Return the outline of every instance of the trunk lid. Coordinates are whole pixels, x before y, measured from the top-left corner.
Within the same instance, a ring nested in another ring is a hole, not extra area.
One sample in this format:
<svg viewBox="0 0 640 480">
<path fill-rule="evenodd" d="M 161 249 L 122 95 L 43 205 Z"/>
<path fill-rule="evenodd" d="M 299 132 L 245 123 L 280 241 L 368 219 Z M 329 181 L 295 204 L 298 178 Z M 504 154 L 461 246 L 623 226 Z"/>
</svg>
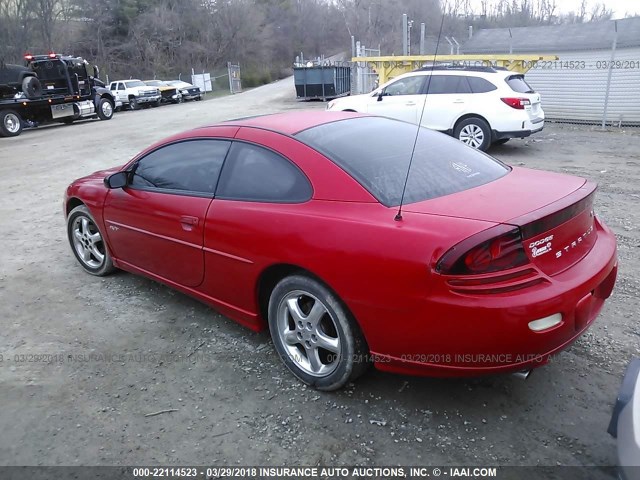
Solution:
<svg viewBox="0 0 640 480">
<path fill-rule="evenodd" d="M 450 195 L 407 205 L 402 210 L 423 214 L 473 219 L 520 227 L 525 251 L 531 262 L 548 275 L 559 273 L 577 262 L 589 252 L 596 239 L 593 207 L 596 185 L 581 178 L 554 173 L 514 167 L 507 175 L 487 184 Z"/>
</svg>

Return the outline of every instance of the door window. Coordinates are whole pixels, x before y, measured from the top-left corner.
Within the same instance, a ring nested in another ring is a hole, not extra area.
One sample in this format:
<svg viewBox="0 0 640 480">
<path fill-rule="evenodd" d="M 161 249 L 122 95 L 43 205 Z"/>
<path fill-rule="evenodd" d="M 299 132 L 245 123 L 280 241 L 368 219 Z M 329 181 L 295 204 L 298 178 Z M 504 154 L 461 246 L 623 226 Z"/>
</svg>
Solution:
<svg viewBox="0 0 640 480">
<path fill-rule="evenodd" d="M 431 94 L 464 94 L 471 93 L 471 90 L 465 76 L 453 75 L 432 75 L 426 83 L 425 88 L 426 93 Z"/>
<path fill-rule="evenodd" d="M 225 157 L 232 142 L 220 140 L 203 139 L 185 141 L 164 146 L 150 153 L 137 162 L 132 173 L 130 184 L 133 188 L 144 189 L 157 189 L 181 192 L 190 192 L 210 196 L 214 194 Z"/>
<path fill-rule="evenodd" d="M 247 201 L 283 203 L 301 203 L 310 199 L 312 195 L 312 188 L 306 176 L 294 165 L 288 160 L 270 150 L 251 144 L 239 142 L 234 142 L 230 150 L 222 172 L 216 194 L 216 198 Z"/>
<path fill-rule="evenodd" d="M 422 88 L 425 78 L 424 76 L 413 76 L 401 79 L 387 86 L 384 90 L 383 95 L 387 96 L 406 95 L 414 95 L 422 93 Z"/>
</svg>

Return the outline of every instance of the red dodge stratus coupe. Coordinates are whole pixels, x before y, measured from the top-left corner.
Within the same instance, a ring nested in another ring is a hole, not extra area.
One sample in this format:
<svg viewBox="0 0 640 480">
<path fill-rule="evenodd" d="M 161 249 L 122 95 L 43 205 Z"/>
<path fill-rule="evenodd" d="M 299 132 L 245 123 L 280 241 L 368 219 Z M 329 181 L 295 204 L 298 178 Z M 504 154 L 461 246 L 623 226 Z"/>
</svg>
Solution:
<svg viewBox="0 0 640 480">
<path fill-rule="evenodd" d="M 123 166 L 93 174 L 71 183 L 66 192 L 64 208 L 70 245 L 81 266 L 90 274 L 104 275 L 118 268 L 150 277 L 201 300 L 253 330 L 269 327 L 275 347 L 287 367 L 302 381 L 324 391 L 336 389 L 360 375 L 371 362 L 384 371 L 441 376 L 457 376 L 526 371 L 546 363 L 551 355 L 569 346 L 591 325 L 612 291 L 617 273 L 616 238 L 593 213 L 596 185 L 581 178 L 508 166 L 445 135 L 395 120 L 343 112 L 294 112 L 232 121 L 176 135 L 150 147 Z"/>
</svg>

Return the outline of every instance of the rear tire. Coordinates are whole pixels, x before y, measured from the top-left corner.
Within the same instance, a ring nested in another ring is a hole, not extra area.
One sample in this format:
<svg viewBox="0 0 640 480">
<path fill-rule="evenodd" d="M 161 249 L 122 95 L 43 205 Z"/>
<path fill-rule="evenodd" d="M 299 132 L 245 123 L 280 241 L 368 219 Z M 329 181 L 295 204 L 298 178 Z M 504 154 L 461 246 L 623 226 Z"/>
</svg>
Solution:
<svg viewBox="0 0 640 480">
<path fill-rule="evenodd" d="M 491 130 L 486 121 L 478 117 L 470 117 L 459 122 L 454 131 L 454 137 L 471 147 L 485 152 L 491 144 Z"/>
<path fill-rule="evenodd" d="M 325 286 L 318 281 L 305 275 L 292 275 L 281 280 L 276 286 L 271 294 L 268 309 L 268 323 L 275 348 L 283 362 L 291 372 L 303 382 L 319 390 L 330 391 L 339 389 L 362 374 L 369 367 L 368 347 L 358 325 L 341 301 Z"/>
<path fill-rule="evenodd" d="M 12 110 L 6 110 L 0 112 L 0 135 L 4 137 L 12 137 L 20 135 L 22 131 L 23 127 L 23 123 L 21 118 L 19 114 Z"/>
</svg>

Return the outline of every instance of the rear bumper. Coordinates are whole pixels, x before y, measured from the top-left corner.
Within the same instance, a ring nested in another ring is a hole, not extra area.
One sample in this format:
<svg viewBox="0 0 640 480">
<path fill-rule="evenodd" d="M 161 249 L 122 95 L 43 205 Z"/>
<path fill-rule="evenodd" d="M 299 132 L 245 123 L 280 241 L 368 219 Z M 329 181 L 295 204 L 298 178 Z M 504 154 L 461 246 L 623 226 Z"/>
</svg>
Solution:
<svg viewBox="0 0 640 480">
<path fill-rule="evenodd" d="M 548 282 L 506 293 L 479 295 L 453 293 L 444 285 L 437 287 L 412 315 L 378 311 L 395 327 L 386 337 L 369 341 L 376 367 L 382 370 L 406 374 L 434 376 L 470 376 L 511 372 L 539 367 L 551 361 L 553 355 L 568 347 L 589 328 L 600 312 L 613 287 L 617 273 L 617 258 L 615 237 L 605 226 L 598 224 L 598 239 L 589 253 L 579 262 L 564 272 L 548 278 Z M 557 314 L 562 314 L 562 321 L 554 327 L 538 332 L 531 331 L 529 322 Z"/>
<path fill-rule="evenodd" d="M 493 141 L 511 138 L 524 138 L 539 132 L 543 130 L 544 126 L 544 119 L 540 122 L 532 124 L 532 128 L 530 129 L 514 131 L 501 131 L 493 130 L 492 134 L 493 138 Z"/>
</svg>

